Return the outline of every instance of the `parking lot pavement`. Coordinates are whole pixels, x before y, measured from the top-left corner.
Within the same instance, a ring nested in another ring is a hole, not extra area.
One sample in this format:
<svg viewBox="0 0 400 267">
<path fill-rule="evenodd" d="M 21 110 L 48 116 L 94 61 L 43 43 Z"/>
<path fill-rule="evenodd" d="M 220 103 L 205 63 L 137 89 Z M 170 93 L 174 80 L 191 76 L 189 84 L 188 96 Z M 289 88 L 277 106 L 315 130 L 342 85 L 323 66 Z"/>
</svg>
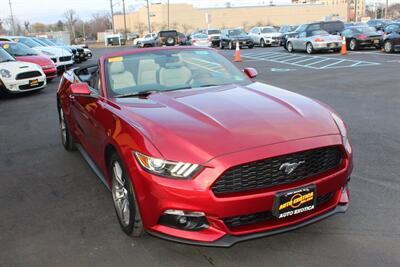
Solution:
<svg viewBox="0 0 400 267">
<path fill-rule="evenodd" d="M 110 194 L 85 163 L 79 153 L 67 153 L 60 145 L 55 100 L 55 94 L 58 80 L 54 81 L 42 92 L 0 100 L 0 266 L 217 266 L 400 266 L 400 134 L 400 96 L 397 55 L 389 55 L 374 53 L 351 53 L 343 59 L 381 63 L 377 65 L 361 66 L 349 68 L 325 68 L 315 69 L 253 58 L 244 57 L 239 66 L 255 67 L 259 72 L 258 80 L 321 100 L 335 108 L 349 125 L 351 138 L 354 148 L 355 166 L 351 183 L 351 205 L 348 212 L 304 228 L 288 233 L 238 244 L 228 249 L 198 247 L 178 244 L 148 236 L 141 239 L 133 239 L 125 236 L 120 229 L 114 211 Z M 256 48 L 252 50 L 242 50 L 243 55 L 247 52 L 256 54 L 272 52 L 285 53 L 282 48 Z M 341 55 L 326 53 L 311 56 L 335 58 Z M 233 51 L 222 51 L 229 59 L 233 59 Z M 110 50 L 95 50 L 96 56 Z M 299 56 L 309 56 L 299 52 Z"/>
</svg>

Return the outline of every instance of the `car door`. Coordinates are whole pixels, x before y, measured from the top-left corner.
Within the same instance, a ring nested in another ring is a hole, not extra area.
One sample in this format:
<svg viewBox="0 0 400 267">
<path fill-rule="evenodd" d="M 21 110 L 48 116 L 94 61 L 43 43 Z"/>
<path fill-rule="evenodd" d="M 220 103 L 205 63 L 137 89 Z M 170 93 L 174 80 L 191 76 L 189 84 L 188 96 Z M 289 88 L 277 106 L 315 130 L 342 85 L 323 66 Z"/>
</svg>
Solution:
<svg viewBox="0 0 400 267">
<path fill-rule="evenodd" d="M 86 151 L 95 159 L 101 157 L 102 153 L 102 146 L 101 144 L 105 137 L 105 133 L 104 126 L 99 122 L 102 116 L 104 103 L 99 88 L 99 75 L 97 70 L 87 81 L 91 91 L 91 96 L 81 95 L 75 95 L 70 97 L 71 103 L 71 111 L 74 120 L 80 133 L 80 140 Z"/>
<path fill-rule="evenodd" d="M 299 50 L 303 50 L 305 49 L 305 45 L 303 45 L 304 40 L 306 37 L 306 32 L 304 31 L 302 32 L 301 32 L 294 38 L 293 39 L 292 44 L 294 49 Z"/>
<path fill-rule="evenodd" d="M 260 42 L 260 29 L 258 28 L 253 28 L 250 32 L 250 34 L 249 32 L 250 37 L 254 43 L 259 44 Z"/>
</svg>

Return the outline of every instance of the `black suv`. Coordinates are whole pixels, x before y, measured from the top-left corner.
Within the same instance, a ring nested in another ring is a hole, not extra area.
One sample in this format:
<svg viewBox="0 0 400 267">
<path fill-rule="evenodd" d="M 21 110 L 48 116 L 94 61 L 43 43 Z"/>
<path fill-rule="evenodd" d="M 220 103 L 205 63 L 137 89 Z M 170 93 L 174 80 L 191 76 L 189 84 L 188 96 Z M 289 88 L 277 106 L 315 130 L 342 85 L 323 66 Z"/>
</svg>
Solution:
<svg viewBox="0 0 400 267">
<path fill-rule="evenodd" d="M 329 33 L 329 34 L 338 35 L 345 29 L 345 24 L 341 21 L 320 21 L 322 22 L 317 22 L 313 23 L 305 24 L 300 25 L 295 31 L 286 33 L 282 35 L 281 42 L 285 49 L 286 49 L 286 43 L 288 39 L 296 36 L 301 32 L 306 32 L 310 30 L 308 29 L 317 30 L 323 30 Z"/>
<path fill-rule="evenodd" d="M 179 35 L 177 31 L 175 30 L 169 30 L 165 31 L 160 31 L 158 34 L 159 45 L 162 46 L 174 46 L 179 44 Z"/>
<path fill-rule="evenodd" d="M 252 40 L 249 36 L 244 30 L 240 29 L 226 29 L 221 31 L 220 48 L 221 49 L 225 48 L 226 46 L 230 49 L 232 49 L 236 48 L 236 44 L 239 43 L 240 48 L 241 47 L 245 46 L 251 49 L 252 48 L 254 47 L 254 44 Z"/>
<path fill-rule="evenodd" d="M 386 26 L 392 22 L 391 20 L 383 19 L 372 19 L 367 22 L 367 24 L 368 26 L 373 27 L 378 31 L 383 31 Z"/>
</svg>

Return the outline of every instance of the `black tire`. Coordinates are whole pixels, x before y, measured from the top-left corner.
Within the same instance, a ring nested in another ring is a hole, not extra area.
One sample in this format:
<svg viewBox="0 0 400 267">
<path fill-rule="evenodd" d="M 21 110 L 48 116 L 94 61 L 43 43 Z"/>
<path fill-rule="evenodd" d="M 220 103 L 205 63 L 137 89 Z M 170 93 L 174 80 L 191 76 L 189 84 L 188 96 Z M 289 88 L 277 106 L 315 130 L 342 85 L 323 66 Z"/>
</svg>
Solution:
<svg viewBox="0 0 400 267">
<path fill-rule="evenodd" d="M 262 48 L 266 47 L 266 45 L 264 39 L 261 39 L 260 41 L 260 45 Z"/>
<path fill-rule="evenodd" d="M 70 131 L 66 120 L 65 119 L 63 110 L 60 106 L 59 109 L 59 121 L 60 129 L 61 141 L 64 148 L 68 151 L 75 151 L 76 149 L 74 137 L 72 135 Z"/>
<path fill-rule="evenodd" d="M 224 49 L 224 46 L 222 41 L 219 42 L 219 47 L 220 49 Z"/>
<path fill-rule="evenodd" d="M 349 42 L 349 50 L 354 51 L 358 50 L 359 49 L 359 45 L 356 39 L 352 38 Z"/>
<path fill-rule="evenodd" d="M 388 53 L 393 53 L 394 51 L 394 45 L 389 41 L 385 41 L 383 47 L 385 52 Z"/>
<path fill-rule="evenodd" d="M 314 51 L 313 47 L 311 43 L 307 43 L 306 46 L 306 52 L 309 54 L 313 54 L 314 52 Z"/>
<path fill-rule="evenodd" d="M 290 53 L 294 52 L 293 46 L 291 42 L 288 42 L 285 47 L 286 50 Z"/>
<path fill-rule="evenodd" d="M 166 45 L 169 46 L 174 46 L 176 43 L 176 41 L 174 37 L 167 37 L 166 41 Z"/>
<path fill-rule="evenodd" d="M 233 50 L 234 48 L 232 41 L 230 41 L 228 45 L 229 50 Z"/>
<path fill-rule="evenodd" d="M 253 49 L 254 45 L 249 45 L 248 47 L 249 49 Z"/>
<path fill-rule="evenodd" d="M 128 235 L 134 237 L 139 237 L 144 234 L 144 230 L 139 208 L 131 180 L 122 161 L 116 153 L 112 153 L 108 160 L 108 168 L 110 175 L 112 179 L 112 194 L 114 206 L 119 223 L 123 231 Z M 115 185 L 120 186 L 121 184 L 117 181 L 116 176 L 114 169 L 115 164 L 117 164 L 121 167 L 123 181 L 124 185 L 120 187 L 125 189 L 127 198 L 126 199 L 129 205 L 128 207 L 129 215 L 127 219 L 128 223 L 125 223 L 119 214 L 117 205 L 117 201 L 114 194 L 115 190 L 116 190 Z"/>
</svg>

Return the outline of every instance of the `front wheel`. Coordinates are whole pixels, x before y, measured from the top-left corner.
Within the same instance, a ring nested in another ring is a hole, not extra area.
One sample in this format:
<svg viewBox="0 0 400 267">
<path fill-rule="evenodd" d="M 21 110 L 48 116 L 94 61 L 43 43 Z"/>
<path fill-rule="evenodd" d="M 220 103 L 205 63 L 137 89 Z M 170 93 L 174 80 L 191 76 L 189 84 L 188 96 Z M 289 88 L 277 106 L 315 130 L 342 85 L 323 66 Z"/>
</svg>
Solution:
<svg viewBox="0 0 400 267">
<path fill-rule="evenodd" d="M 249 49 L 253 49 L 254 45 L 249 45 L 248 47 Z"/>
<path fill-rule="evenodd" d="M 293 46 L 291 42 L 289 42 L 286 44 L 286 48 L 289 53 L 295 52 L 294 51 Z"/>
<path fill-rule="evenodd" d="M 262 48 L 266 47 L 266 44 L 263 38 L 262 40 L 261 38 L 260 45 Z"/>
<path fill-rule="evenodd" d="M 384 51 L 387 53 L 392 53 L 394 52 L 394 48 L 393 44 L 389 41 L 386 41 L 384 44 Z"/>
<path fill-rule="evenodd" d="M 232 41 L 230 41 L 228 46 L 230 50 L 233 50 L 234 48 Z"/>
<path fill-rule="evenodd" d="M 60 106 L 59 111 L 59 123 L 61 138 L 62 144 L 67 151 L 72 151 L 76 150 L 75 143 L 73 136 L 71 134 L 66 122 L 63 110 Z"/>
<path fill-rule="evenodd" d="M 222 41 L 219 42 L 219 47 L 220 49 L 224 49 L 224 47 Z"/>
<path fill-rule="evenodd" d="M 313 47 L 311 43 L 307 43 L 306 47 L 306 51 L 308 54 L 312 54 L 314 51 Z"/>
<path fill-rule="evenodd" d="M 143 236 L 144 230 L 138 206 L 137 202 L 131 181 L 123 165 L 121 160 L 116 153 L 111 155 L 109 162 L 109 172 L 112 178 L 112 194 L 114 205 L 120 226 L 125 233 L 130 236 L 138 237 Z"/>
</svg>

